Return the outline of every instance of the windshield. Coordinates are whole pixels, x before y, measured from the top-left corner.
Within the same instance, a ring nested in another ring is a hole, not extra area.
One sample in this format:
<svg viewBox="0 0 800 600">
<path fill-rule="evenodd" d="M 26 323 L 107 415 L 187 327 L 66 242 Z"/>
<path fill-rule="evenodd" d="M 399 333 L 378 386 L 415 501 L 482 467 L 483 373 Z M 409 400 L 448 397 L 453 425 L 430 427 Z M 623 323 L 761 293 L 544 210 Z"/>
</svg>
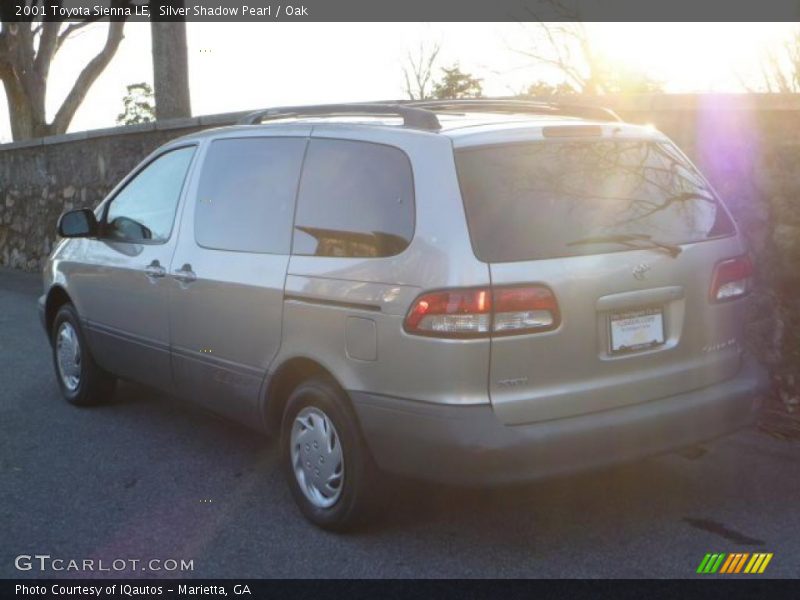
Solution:
<svg viewBox="0 0 800 600">
<path fill-rule="evenodd" d="M 662 244 L 678 245 L 731 234 L 734 230 L 731 220 L 701 176 L 671 144 L 639 140 L 563 140 L 463 149 L 456 152 L 456 163 L 471 236 L 477 257 L 488 262 L 502 262 L 592 254 L 631 249 L 614 241 L 620 236 L 648 237 Z M 588 238 L 602 239 L 597 243 L 574 243 Z"/>
</svg>

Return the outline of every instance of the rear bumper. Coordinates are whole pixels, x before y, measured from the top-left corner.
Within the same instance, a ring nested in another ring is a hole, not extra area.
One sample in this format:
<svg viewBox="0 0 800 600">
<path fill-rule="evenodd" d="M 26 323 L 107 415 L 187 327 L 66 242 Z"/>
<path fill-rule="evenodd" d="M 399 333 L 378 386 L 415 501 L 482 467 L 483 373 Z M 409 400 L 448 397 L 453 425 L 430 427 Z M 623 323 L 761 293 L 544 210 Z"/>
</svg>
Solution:
<svg viewBox="0 0 800 600">
<path fill-rule="evenodd" d="M 766 372 L 749 356 L 735 377 L 698 390 L 645 403 L 584 415 L 525 425 L 506 426 L 496 419 L 490 405 L 466 406 L 434 405 L 361 392 L 350 392 L 367 442 L 378 465 L 387 471 L 450 483 L 469 484 L 507 483 L 532 480 L 625 462 L 683 447 L 720 436 L 750 424 L 761 407 L 768 384 Z"/>
</svg>

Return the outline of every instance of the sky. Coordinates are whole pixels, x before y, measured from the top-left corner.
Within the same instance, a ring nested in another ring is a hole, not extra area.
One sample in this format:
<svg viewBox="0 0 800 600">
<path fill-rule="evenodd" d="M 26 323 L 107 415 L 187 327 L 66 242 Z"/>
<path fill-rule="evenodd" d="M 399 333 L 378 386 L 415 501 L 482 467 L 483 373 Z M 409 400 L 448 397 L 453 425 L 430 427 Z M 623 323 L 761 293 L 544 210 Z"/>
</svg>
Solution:
<svg viewBox="0 0 800 600">
<path fill-rule="evenodd" d="M 287 105 L 403 98 L 403 66 L 409 51 L 416 52 L 421 44 L 441 46 L 440 67 L 459 63 L 462 69 L 482 78 L 485 95 L 509 95 L 520 92 L 537 79 L 552 80 L 555 76 L 519 52 L 536 40 L 535 25 L 515 23 L 191 23 L 187 25 L 192 112 L 196 115 Z M 586 27 L 596 47 L 611 62 L 642 71 L 662 83 L 667 92 L 744 92 L 742 81 L 755 82 L 759 60 L 767 49 L 778 49 L 795 25 L 783 23 L 588 23 Z M 95 83 L 70 126 L 69 132 L 113 126 L 122 106 L 126 85 L 142 81 L 153 83 L 148 23 L 127 23 L 124 38 L 113 61 Z M 107 24 L 97 23 L 83 29 L 62 47 L 52 66 L 47 96 L 48 117 L 52 117 L 80 70 L 103 45 Z M 0 88 L 0 143 L 11 139 L 5 98 Z"/>
</svg>

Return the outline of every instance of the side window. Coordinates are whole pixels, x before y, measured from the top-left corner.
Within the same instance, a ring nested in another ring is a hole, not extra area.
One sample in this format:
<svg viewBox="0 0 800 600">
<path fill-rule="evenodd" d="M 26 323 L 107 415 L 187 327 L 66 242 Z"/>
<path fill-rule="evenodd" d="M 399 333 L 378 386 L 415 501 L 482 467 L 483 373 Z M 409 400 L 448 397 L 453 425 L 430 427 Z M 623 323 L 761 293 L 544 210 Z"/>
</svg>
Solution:
<svg viewBox="0 0 800 600">
<path fill-rule="evenodd" d="M 406 248 L 413 237 L 415 213 L 412 169 L 407 156 L 399 149 L 379 144 L 341 140 L 313 139 L 308 149 L 299 190 L 293 249 L 293 254 L 304 255 L 354 257 L 384 257 L 398 254 Z"/>
<path fill-rule="evenodd" d="M 306 142 L 305 138 L 265 138 L 241 138 L 217 140 L 211 143 L 202 167 L 195 214 L 195 236 L 198 244 L 208 248 L 260 253 L 289 254 L 294 204 Z"/>
<path fill-rule="evenodd" d="M 179 198 L 190 163 L 195 151 L 195 145 L 169 151 L 151 162 L 130 181 L 124 187 L 110 202 L 106 216 L 106 236 L 116 240 L 135 242 L 148 241 L 163 242 L 169 239 L 173 226 Z"/>
</svg>

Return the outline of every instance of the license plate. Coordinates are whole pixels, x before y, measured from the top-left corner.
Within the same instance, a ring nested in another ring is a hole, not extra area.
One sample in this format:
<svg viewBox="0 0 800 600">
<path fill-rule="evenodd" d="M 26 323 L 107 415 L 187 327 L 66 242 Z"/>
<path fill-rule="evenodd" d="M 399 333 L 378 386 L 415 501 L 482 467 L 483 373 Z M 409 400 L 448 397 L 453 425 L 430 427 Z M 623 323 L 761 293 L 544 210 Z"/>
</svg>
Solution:
<svg viewBox="0 0 800 600">
<path fill-rule="evenodd" d="M 617 313 L 610 316 L 610 327 L 611 353 L 620 353 L 646 349 L 660 345 L 664 343 L 663 313 L 661 308 L 648 308 L 621 313 Z"/>
</svg>

